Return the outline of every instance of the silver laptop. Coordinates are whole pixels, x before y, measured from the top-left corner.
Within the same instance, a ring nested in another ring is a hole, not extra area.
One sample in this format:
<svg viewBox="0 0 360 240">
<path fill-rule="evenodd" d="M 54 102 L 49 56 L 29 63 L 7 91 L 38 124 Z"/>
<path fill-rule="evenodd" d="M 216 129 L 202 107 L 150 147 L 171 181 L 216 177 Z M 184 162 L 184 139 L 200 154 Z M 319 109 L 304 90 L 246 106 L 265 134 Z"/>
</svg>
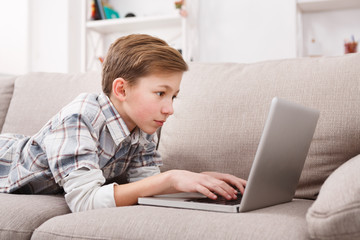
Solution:
<svg viewBox="0 0 360 240">
<path fill-rule="evenodd" d="M 308 108 L 298 104 L 275 97 L 272 101 L 268 116 L 258 147 L 245 190 L 243 195 L 240 194 L 236 200 L 228 201 L 221 197 L 216 200 L 210 199 L 199 193 L 181 193 L 138 198 L 138 204 L 146 205 L 193 209 L 224 212 L 245 212 L 275 205 L 291 201 L 293 199 L 315 130 L 319 116 L 318 110 Z"/>
</svg>

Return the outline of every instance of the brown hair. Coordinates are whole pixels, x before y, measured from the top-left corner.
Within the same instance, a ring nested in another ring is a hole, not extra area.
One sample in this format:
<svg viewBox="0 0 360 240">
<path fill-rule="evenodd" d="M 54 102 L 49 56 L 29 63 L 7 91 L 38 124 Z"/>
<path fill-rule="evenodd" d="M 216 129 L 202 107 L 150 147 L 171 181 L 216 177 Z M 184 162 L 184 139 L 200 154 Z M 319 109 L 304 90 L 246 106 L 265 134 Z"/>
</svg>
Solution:
<svg viewBox="0 0 360 240">
<path fill-rule="evenodd" d="M 138 78 L 152 74 L 162 72 L 168 73 L 183 72 L 188 70 L 188 67 L 181 55 L 177 50 L 171 47 L 164 41 L 158 38 L 143 34 L 133 34 L 117 39 L 110 47 L 103 64 L 102 79 L 102 88 L 104 93 L 109 96 L 112 90 L 112 84 L 115 79 L 120 77 L 126 80 L 131 85 L 135 85 Z"/>
</svg>

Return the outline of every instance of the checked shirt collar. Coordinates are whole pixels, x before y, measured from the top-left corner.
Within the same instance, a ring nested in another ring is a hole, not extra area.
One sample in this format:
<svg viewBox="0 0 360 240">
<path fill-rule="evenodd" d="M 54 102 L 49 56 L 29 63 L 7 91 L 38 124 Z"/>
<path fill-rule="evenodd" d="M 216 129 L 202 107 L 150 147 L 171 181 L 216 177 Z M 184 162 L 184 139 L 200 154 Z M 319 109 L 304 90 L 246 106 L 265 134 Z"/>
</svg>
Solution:
<svg viewBox="0 0 360 240">
<path fill-rule="evenodd" d="M 131 136 L 131 144 L 134 144 L 138 142 L 140 138 L 141 132 L 139 128 L 135 128 L 132 134 L 130 132 L 125 123 L 116 109 L 108 97 L 103 93 L 101 93 L 98 98 L 98 101 L 100 105 L 102 111 L 106 119 L 106 124 L 109 131 L 116 145 L 118 145 L 128 137 Z"/>
</svg>

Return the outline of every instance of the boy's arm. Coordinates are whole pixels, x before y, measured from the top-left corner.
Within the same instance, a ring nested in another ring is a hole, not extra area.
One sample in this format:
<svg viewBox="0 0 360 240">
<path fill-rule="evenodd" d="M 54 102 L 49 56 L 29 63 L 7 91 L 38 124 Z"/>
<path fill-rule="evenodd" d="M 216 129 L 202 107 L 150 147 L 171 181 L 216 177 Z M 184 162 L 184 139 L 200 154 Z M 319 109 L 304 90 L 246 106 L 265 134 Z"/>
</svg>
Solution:
<svg viewBox="0 0 360 240">
<path fill-rule="evenodd" d="M 62 180 L 61 179 L 60 185 L 64 188 L 65 194 L 65 199 L 68 205 L 72 212 L 76 212 L 100 208 L 109 207 L 115 207 L 114 193 L 113 186 L 115 183 L 107 185 L 103 185 L 106 181 L 100 169 L 90 169 L 82 168 L 73 171 Z"/>
<path fill-rule="evenodd" d="M 216 199 L 218 197 L 213 193 L 216 193 L 230 200 L 236 198 L 236 191 L 229 184 L 237 187 L 242 193 L 246 182 L 246 181 L 231 175 L 211 172 L 201 173 L 197 173 L 181 170 L 173 170 L 159 174 L 153 170 L 154 168 L 158 169 L 157 166 L 162 165 L 161 157 L 156 150 L 156 146 L 157 140 L 156 136 L 152 135 L 151 143 L 146 146 L 146 151 L 143 152 L 143 155 L 133 158 L 128 173 L 130 184 L 114 185 L 114 195 L 116 206 L 125 206 L 137 203 L 139 197 L 151 196 L 161 194 L 166 194 L 180 192 L 198 192 L 212 199 Z M 152 174 L 147 174 L 147 168 L 152 170 L 148 171 Z M 147 177 L 150 175 L 154 176 Z"/>
<path fill-rule="evenodd" d="M 236 199 L 236 190 L 228 184 L 236 186 L 241 190 L 246 183 L 246 181 L 231 175 L 218 173 L 212 175 L 207 173 L 197 173 L 181 170 L 172 170 L 160 174 L 143 179 L 139 181 L 121 185 L 114 185 L 114 195 L 116 206 L 126 206 L 136 204 L 139 197 L 151 196 L 161 194 L 166 194 L 180 192 L 198 192 L 212 199 L 216 199 L 217 197 L 214 193 L 222 196 L 229 200 Z"/>
</svg>

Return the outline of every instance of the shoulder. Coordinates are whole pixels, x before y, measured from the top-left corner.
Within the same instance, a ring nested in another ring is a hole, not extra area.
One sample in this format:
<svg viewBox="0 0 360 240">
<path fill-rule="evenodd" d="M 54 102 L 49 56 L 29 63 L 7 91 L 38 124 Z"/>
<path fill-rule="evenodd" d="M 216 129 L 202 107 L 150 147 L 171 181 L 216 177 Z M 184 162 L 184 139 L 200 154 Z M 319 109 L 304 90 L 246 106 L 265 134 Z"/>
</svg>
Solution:
<svg viewBox="0 0 360 240">
<path fill-rule="evenodd" d="M 93 123 L 99 116 L 101 109 L 97 99 L 98 99 L 99 94 L 89 93 L 83 93 L 78 95 L 75 99 L 63 108 L 62 108 L 60 112 L 56 115 L 53 123 L 56 125 L 65 121 L 68 121 L 72 119 L 81 119 L 86 122 Z"/>
</svg>

